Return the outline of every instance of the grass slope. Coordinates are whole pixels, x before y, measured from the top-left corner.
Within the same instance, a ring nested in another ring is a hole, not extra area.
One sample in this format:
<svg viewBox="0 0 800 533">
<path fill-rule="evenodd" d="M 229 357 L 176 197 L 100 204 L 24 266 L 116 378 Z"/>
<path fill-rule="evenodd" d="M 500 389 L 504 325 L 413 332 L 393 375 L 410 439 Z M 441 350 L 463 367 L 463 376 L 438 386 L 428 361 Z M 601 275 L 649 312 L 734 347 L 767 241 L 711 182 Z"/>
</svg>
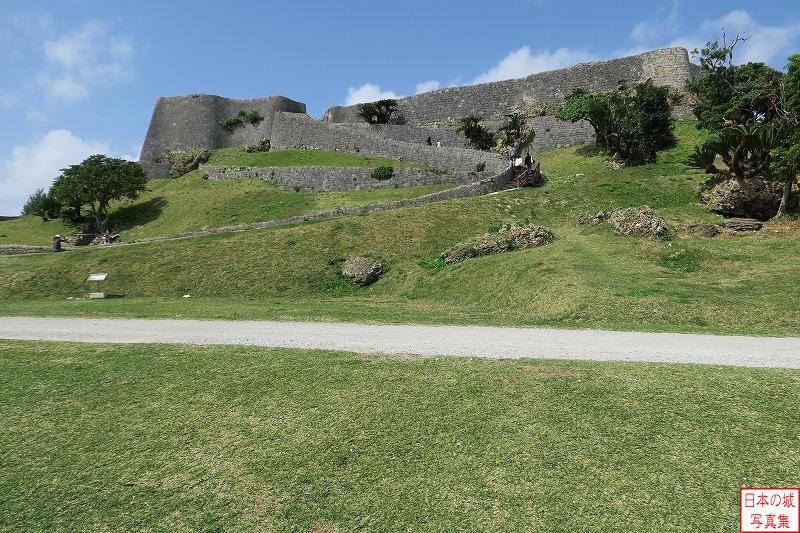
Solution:
<svg viewBox="0 0 800 533">
<path fill-rule="evenodd" d="M 230 318 L 296 318 L 395 322 L 464 323 L 716 332 L 735 334 L 800 335 L 800 312 L 791 289 L 800 275 L 798 231 L 792 226 L 770 225 L 761 233 L 714 239 L 682 237 L 671 243 L 613 236 L 609 225 L 581 226 L 577 221 L 580 214 L 649 203 L 672 223 L 721 220 L 698 202 L 695 189 L 704 177 L 681 163 L 697 138 L 692 124 L 679 125 L 680 146 L 661 155 L 657 164 L 615 171 L 588 146 L 561 150 L 540 157 L 550 178 L 544 187 L 283 228 L 140 246 L 79 250 L 68 254 L 0 258 L 0 291 L 5 313 Z M 453 244 L 506 223 L 532 221 L 550 226 L 558 236 L 554 244 L 443 266 L 435 260 L 439 253 Z M 372 254 L 387 264 L 388 273 L 369 289 L 356 289 L 339 276 L 342 262 L 351 254 Z M 65 297 L 85 294 L 85 274 L 98 270 L 111 272 L 106 290 L 126 297 L 105 302 L 66 302 Z M 179 297 L 188 292 L 194 297 L 189 302 Z"/>
<path fill-rule="evenodd" d="M 796 399 L 800 391 L 800 373 L 794 371 L 649 364 L 364 357 L 345 353 L 230 347 L 115 346 L 9 342 L 0 343 L 0 458 L 0 530 L 235 530 L 306 531 L 369 530 L 598 531 L 726 531 L 736 529 L 739 486 L 793 486 L 800 463 Z"/>
<path fill-rule="evenodd" d="M 308 166 L 343 167 L 361 167 L 372 168 L 382 165 L 389 165 L 396 168 L 415 167 L 422 167 L 419 164 L 392 159 L 363 156 L 349 153 L 310 149 L 274 150 L 267 152 L 260 152 L 248 153 L 241 147 L 231 147 L 213 151 L 207 164 L 226 166 L 288 167 Z"/>
<path fill-rule="evenodd" d="M 177 179 L 149 180 L 148 191 L 137 200 L 119 202 L 111 209 L 111 218 L 124 240 L 166 235 L 215 227 L 277 219 L 339 208 L 350 207 L 418 196 L 445 189 L 450 186 L 424 186 L 372 191 L 366 190 L 331 193 L 300 193 L 288 192 L 263 180 L 234 180 L 222 182 L 203 180 L 200 172 L 195 170 Z M 276 167 L 299 166 L 356 167 L 374 168 L 380 165 L 390 165 L 396 168 L 421 166 L 410 162 L 337 152 L 310 149 L 276 150 L 264 153 L 247 153 L 241 146 L 212 151 L 209 164 L 225 166 L 251 166 Z M 79 228 L 60 220 L 42 221 L 39 217 L 28 216 L 12 221 L 0 222 L 0 244 L 48 244 L 55 233 L 74 234 Z"/>
</svg>

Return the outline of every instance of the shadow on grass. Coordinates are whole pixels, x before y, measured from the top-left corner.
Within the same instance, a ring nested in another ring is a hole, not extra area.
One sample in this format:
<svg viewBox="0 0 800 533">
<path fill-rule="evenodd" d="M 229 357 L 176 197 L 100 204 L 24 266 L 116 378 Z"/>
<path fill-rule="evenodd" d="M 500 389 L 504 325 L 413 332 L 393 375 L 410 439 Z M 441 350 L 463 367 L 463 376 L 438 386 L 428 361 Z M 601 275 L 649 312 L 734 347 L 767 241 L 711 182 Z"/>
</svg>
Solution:
<svg viewBox="0 0 800 533">
<path fill-rule="evenodd" d="M 168 201 L 163 197 L 156 197 L 147 201 L 123 208 L 117 209 L 111 217 L 114 231 L 122 231 L 130 229 L 136 226 L 142 225 L 157 219 L 161 214 Z"/>
<path fill-rule="evenodd" d="M 602 156 L 606 155 L 605 150 L 595 142 L 591 142 L 586 144 L 581 145 L 576 148 L 576 154 L 583 157 L 589 157 Z"/>
</svg>

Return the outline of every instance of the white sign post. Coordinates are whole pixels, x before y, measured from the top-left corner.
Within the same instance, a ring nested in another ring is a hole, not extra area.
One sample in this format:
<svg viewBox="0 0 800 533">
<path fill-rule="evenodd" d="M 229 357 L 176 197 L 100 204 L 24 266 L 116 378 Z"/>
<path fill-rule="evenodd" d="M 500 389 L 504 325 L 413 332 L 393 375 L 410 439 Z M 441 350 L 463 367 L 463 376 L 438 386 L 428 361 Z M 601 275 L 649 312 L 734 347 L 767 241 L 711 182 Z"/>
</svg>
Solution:
<svg viewBox="0 0 800 533">
<path fill-rule="evenodd" d="M 86 280 L 87 281 L 96 283 L 96 292 L 90 292 L 90 299 L 101 299 L 105 298 L 105 293 L 101 291 L 102 286 L 102 282 L 106 280 L 108 273 L 91 273 Z"/>
</svg>

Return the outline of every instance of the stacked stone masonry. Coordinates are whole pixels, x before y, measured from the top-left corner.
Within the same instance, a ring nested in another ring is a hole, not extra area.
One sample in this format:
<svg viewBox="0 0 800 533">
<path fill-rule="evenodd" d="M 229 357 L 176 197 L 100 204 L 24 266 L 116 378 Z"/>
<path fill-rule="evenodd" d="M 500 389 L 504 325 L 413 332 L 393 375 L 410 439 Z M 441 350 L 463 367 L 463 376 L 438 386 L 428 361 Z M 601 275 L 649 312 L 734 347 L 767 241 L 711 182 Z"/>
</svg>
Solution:
<svg viewBox="0 0 800 533">
<path fill-rule="evenodd" d="M 473 115 L 488 119 L 496 119 L 512 111 L 518 111 L 530 116 L 553 113 L 575 89 L 581 89 L 591 92 L 615 90 L 621 80 L 630 83 L 642 82 L 652 78 L 654 83 L 680 90 L 698 74 L 697 66 L 690 64 L 687 50 L 682 48 L 669 48 L 647 52 L 639 55 L 600 62 L 583 63 L 568 68 L 538 73 L 524 78 L 457 87 L 452 87 L 399 99 L 400 110 L 409 124 L 419 126 L 436 126 L 449 125 L 468 115 Z M 359 122 L 357 115 L 357 106 L 338 106 L 330 108 L 325 114 L 323 120 L 336 123 L 349 122 Z"/>
<path fill-rule="evenodd" d="M 434 171 L 430 169 L 402 168 L 395 168 L 391 178 L 380 180 L 371 177 L 371 168 L 305 166 L 301 167 L 228 167 L 209 165 L 203 165 L 200 169 L 206 178 L 211 180 L 260 179 L 269 181 L 288 191 L 309 192 L 332 192 L 367 189 L 382 189 L 428 185 L 461 184 L 476 180 L 480 175 L 453 171 Z"/>
</svg>

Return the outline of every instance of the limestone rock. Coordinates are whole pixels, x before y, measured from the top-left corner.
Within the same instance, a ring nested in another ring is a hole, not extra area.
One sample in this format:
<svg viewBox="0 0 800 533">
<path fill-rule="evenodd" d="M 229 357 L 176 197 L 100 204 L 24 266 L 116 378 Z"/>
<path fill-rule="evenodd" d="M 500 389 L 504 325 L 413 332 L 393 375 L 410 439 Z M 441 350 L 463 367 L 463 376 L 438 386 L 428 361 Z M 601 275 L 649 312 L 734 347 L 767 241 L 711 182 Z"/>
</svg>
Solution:
<svg viewBox="0 0 800 533">
<path fill-rule="evenodd" d="M 766 180 L 759 177 L 740 179 L 726 170 L 713 175 L 700 185 L 699 194 L 701 200 L 712 210 L 728 216 L 755 218 L 761 220 L 768 220 L 776 214 L 779 206 L 783 190 L 783 185 L 780 181 Z"/>
<path fill-rule="evenodd" d="M 456 244 L 442 254 L 442 259 L 448 264 L 462 260 L 522 248 L 536 247 L 554 241 L 554 234 L 548 228 L 533 224 L 529 224 L 525 226 L 506 225 L 501 228 L 498 233 L 487 233 L 470 241 Z"/>
<path fill-rule="evenodd" d="M 760 230 L 763 224 L 758 220 L 746 218 L 730 218 L 725 220 L 725 224 L 726 228 L 736 231 L 755 231 Z"/>
<path fill-rule="evenodd" d="M 609 219 L 617 235 L 624 235 L 656 238 L 664 240 L 668 240 L 671 236 L 669 228 L 665 220 L 656 213 L 648 206 L 641 206 L 643 207 L 618 209 L 613 211 Z"/>
<path fill-rule="evenodd" d="M 359 286 L 366 286 L 377 280 L 383 272 L 383 267 L 380 262 L 372 258 L 359 256 L 352 256 L 343 264 L 342 275 L 349 279 Z"/>
<path fill-rule="evenodd" d="M 711 238 L 718 236 L 721 232 L 720 226 L 719 225 L 707 223 L 693 223 L 689 224 L 680 225 L 679 229 L 690 234 L 700 235 L 704 237 Z"/>
</svg>

